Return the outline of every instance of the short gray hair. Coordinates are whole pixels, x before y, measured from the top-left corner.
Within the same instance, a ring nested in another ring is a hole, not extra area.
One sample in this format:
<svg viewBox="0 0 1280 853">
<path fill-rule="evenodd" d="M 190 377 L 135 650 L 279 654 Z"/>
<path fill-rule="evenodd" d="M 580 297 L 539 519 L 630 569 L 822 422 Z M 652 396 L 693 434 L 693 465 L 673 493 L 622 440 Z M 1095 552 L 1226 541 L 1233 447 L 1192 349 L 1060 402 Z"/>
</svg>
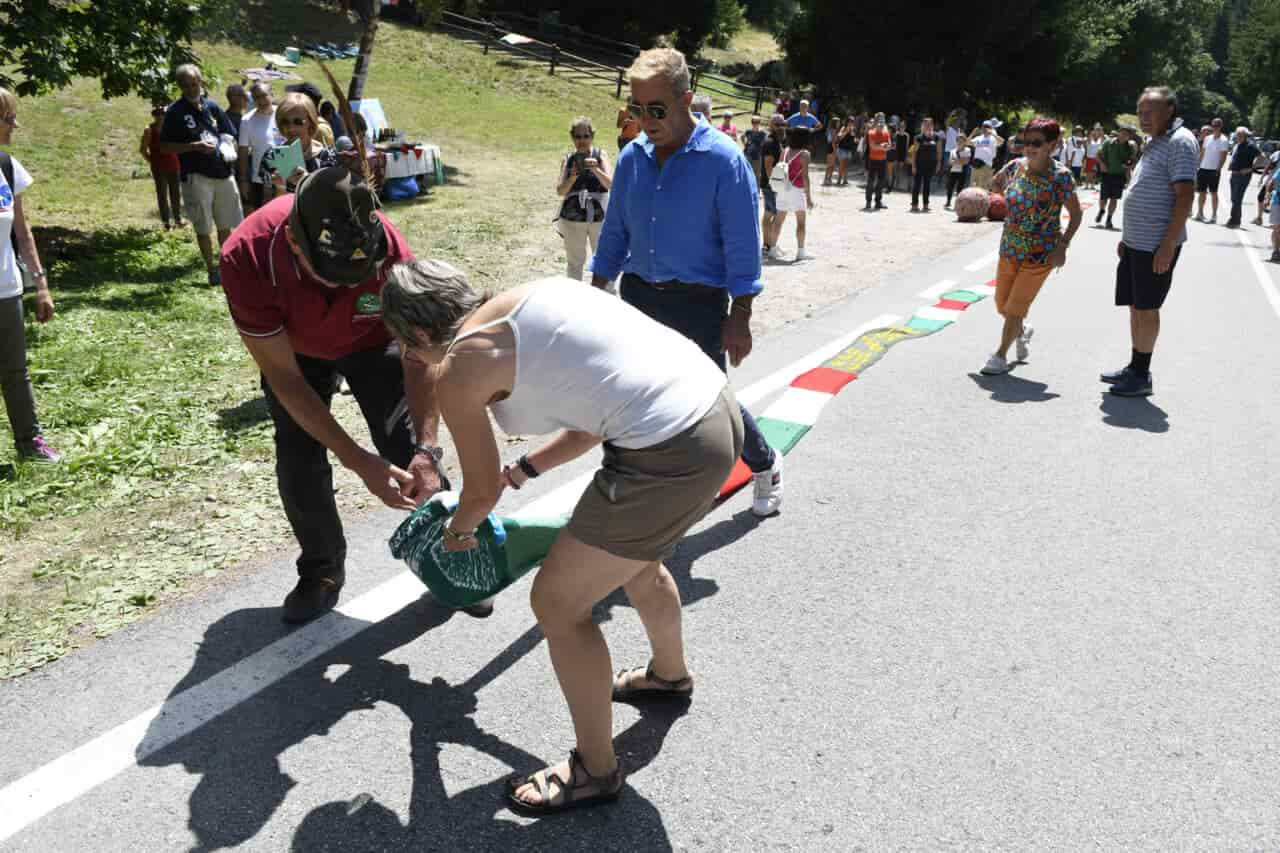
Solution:
<svg viewBox="0 0 1280 853">
<path fill-rule="evenodd" d="M 588 133 L 594 136 L 594 129 L 592 121 L 588 116 L 579 116 L 573 120 L 570 129 L 570 134 L 574 133 L 575 131 L 584 130 Z"/>
<path fill-rule="evenodd" d="M 640 52 L 628 70 L 628 78 L 632 80 L 648 80 L 657 77 L 662 77 L 670 83 L 674 95 L 678 98 L 690 89 L 690 72 L 684 55 L 680 51 L 670 48 L 654 48 Z"/>
<path fill-rule="evenodd" d="M 1174 115 L 1177 115 L 1177 96 L 1173 89 L 1167 86 L 1148 86 L 1143 92 L 1139 100 L 1148 96 L 1156 96 L 1162 98 L 1167 105 L 1173 109 Z"/>
<path fill-rule="evenodd" d="M 488 294 L 478 294 L 471 288 L 462 272 L 447 262 L 431 259 L 421 259 L 394 265 L 389 272 L 381 296 L 384 323 L 395 338 L 412 346 L 447 346 L 452 343 L 464 319 L 488 298 Z"/>
<path fill-rule="evenodd" d="M 175 68 L 174 75 L 175 80 L 179 80 L 185 76 L 191 76 L 203 83 L 203 76 L 198 66 L 191 63 L 185 63 Z"/>
<path fill-rule="evenodd" d="M 690 109 L 694 112 L 700 113 L 710 118 L 712 110 L 712 99 L 709 95 L 698 93 L 693 98 L 691 102 Z"/>
</svg>

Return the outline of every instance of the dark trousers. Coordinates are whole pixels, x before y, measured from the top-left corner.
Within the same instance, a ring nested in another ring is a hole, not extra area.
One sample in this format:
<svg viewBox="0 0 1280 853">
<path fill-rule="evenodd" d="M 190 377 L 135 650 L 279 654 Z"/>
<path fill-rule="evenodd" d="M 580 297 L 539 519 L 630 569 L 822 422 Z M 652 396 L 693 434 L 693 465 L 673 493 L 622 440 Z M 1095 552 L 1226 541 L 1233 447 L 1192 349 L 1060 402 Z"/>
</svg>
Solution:
<svg viewBox="0 0 1280 853">
<path fill-rule="evenodd" d="M 954 196 L 958 196 L 959 192 L 967 187 L 969 178 L 970 167 L 966 166 L 959 172 L 947 172 L 946 199 L 946 204 L 950 205 Z"/>
<path fill-rule="evenodd" d="M 36 414 L 34 396 L 28 370 L 25 342 L 25 329 L 22 296 L 14 296 L 0 300 L 0 387 L 16 445 L 23 449 L 30 441 L 42 432 Z"/>
<path fill-rule="evenodd" d="M 344 568 L 346 543 L 334 495 L 332 470 L 326 448 L 295 422 L 263 377 L 262 386 L 275 428 L 276 470 L 280 498 L 301 550 L 296 566 L 299 576 L 309 578 L 340 576 Z M 415 440 L 409 419 L 399 347 L 394 342 L 385 346 L 357 352 L 331 362 L 298 354 L 296 359 L 308 384 L 328 406 L 337 387 L 339 374 L 345 378 L 367 422 L 377 453 L 395 465 L 406 469 L 413 456 Z"/>
<path fill-rule="evenodd" d="M 912 207 L 918 206 L 921 194 L 923 197 L 923 205 L 928 208 L 932 180 L 934 173 L 934 168 L 922 168 L 917 166 L 913 177 L 912 192 Z"/>
<path fill-rule="evenodd" d="M 163 222 L 167 224 L 181 220 L 182 208 L 180 193 L 180 172 L 168 172 L 153 170 L 152 175 L 160 214 Z"/>
<path fill-rule="evenodd" d="M 870 205 L 874 196 L 875 203 L 880 206 L 885 185 L 886 171 L 887 165 L 885 160 L 868 160 L 866 171 L 866 203 Z"/>
<path fill-rule="evenodd" d="M 1249 173 L 1238 175 L 1233 173 L 1230 177 L 1230 186 L 1231 208 L 1229 223 L 1237 225 L 1241 224 L 1243 200 L 1253 176 Z"/>
<path fill-rule="evenodd" d="M 638 276 L 628 273 L 622 277 L 620 292 L 623 301 L 655 320 L 689 338 L 723 371 L 727 373 L 727 360 L 722 341 L 723 324 L 728 313 L 730 297 L 725 289 L 674 282 L 653 286 Z M 740 407 L 744 426 L 743 461 L 754 474 L 770 470 L 775 461 L 774 451 L 765 440 L 752 416 L 745 407 Z"/>
</svg>

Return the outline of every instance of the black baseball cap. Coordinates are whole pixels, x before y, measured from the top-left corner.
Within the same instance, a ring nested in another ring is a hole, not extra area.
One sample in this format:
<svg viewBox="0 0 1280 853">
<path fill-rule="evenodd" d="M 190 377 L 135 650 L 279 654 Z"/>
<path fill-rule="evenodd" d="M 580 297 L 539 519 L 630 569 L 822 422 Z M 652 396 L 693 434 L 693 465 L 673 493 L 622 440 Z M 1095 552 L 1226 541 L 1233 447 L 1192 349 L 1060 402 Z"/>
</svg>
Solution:
<svg viewBox="0 0 1280 853">
<path fill-rule="evenodd" d="M 373 277 L 379 264 L 386 258 L 388 250 L 386 233 L 379 214 L 376 192 L 360 177 L 352 175 L 344 165 L 319 169 L 305 178 L 297 189 L 288 223 L 300 250 L 320 277 L 338 284 L 357 285 Z"/>
</svg>

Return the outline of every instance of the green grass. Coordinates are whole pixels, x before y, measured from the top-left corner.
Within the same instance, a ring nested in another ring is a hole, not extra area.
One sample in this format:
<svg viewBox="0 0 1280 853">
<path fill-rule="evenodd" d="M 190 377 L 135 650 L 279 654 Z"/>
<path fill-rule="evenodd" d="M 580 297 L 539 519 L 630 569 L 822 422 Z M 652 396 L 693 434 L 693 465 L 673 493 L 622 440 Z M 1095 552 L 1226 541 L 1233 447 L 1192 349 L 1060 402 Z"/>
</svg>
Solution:
<svg viewBox="0 0 1280 853">
<path fill-rule="evenodd" d="M 705 48 L 701 52 L 703 56 L 714 61 L 721 67 L 739 63 L 747 63 L 758 67 L 770 61 L 782 58 L 782 51 L 774 36 L 769 32 L 748 24 L 733 38 L 729 47 L 725 49 Z"/>
<path fill-rule="evenodd" d="M 29 359 L 45 433 L 70 461 L 54 467 L 15 464 L 7 439 L 0 450 L 0 678 L 18 675 L 139 617 L 156 603 L 197 588 L 200 582 L 267 550 L 293 547 L 275 492 L 270 431 L 253 366 L 231 326 L 220 291 L 207 287 L 191 234 L 160 231 L 149 172 L 136 151 L 149 106 L 135 98 L 102 102 L 96 81 L 82 80 L 56 95 L 20 102 L 23 127 L 11 149 L 37 180 L 23 199 L 50 274 L 59 315 L 49 325 L 28 324 Z M 442 148 L 449 179 L 429 196 L 389 207 L 388 213 L 420 256 L 441 256 L 468 270 L 479 284 L 500 288 L 562 269 L 562 248 L 551 224 L 555 201 L 552 184 L 573 116 L 588 114 L 600 129 L 600 145 L 610 151 L 615 107 L 611 89 L 572 83 L 444 36 L 382 23 L 366 92 L 381 99 L 393 125 Z M 278 33 L 252 28 L 257 44 L 197 43 L 211 91 L 218 95 L 240 67 L 262 65 L 255 50 L 320 36 L 327 41 L 355 39 L 354 29 L 337 15 L 295 1 L 272 3 Z M 338 471 L 339 502 L 347 511 L 372 507 L 358 479 Z M 362 441 L 366 438 L 350 400 L 339 400 L 335 411 Z M 306 60 L 298 72 L 318 84 L 323 76 Z M 340 80 L 348 78 L 352 62 L 331 66 Z"/>
</svg>

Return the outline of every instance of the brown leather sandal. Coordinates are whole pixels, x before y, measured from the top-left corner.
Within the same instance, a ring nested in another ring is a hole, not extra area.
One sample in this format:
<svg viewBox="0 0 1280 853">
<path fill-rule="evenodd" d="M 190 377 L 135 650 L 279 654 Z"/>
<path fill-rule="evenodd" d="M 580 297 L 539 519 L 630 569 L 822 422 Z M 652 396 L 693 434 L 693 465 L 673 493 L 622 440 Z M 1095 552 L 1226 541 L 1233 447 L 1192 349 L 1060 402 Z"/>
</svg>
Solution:
<svg viewBox="0 0 1280 853">
<path fill-rule="evenodd" d="M 651 660 L 644 672 L 644 678 L 660 687 L 636 688 L 631 686 L 636 680 L 636 673 L 640 672 L 639 667 L 618 671 L 612 691 L 612 701 L 625 703 L 652 700 L 686 700 L 691 697 L 693 690 L 692 678 L 688 677 L 675 681 L 670 681 L 654 675 Z M 622 683 L 618 684 L 620 678 Z"/>
<path fill-rule="evenodd" d="M 506 798 L 511 809 L 531 815 L 546 815 L 560 813 L 573 809 L 597 805 L 618 800 L 624 780 L 620 766 L 607 775 L 593 776 L 588 772 L 576 748 L 570 751 L 569 768 L 569 777 L 567 781 L 550 773 L 550 769 L 546 768 L 528 776 L 514 776 L 506 781 Z M 540 797 L 540 803 L 529 803 L 516 796 L 516 791 L 524 785 L 530 783 L 534 785 Z M 553 795 L 551 784 L 557 785 L 562 800 L 556 804 L 548 804 Z M 595 787 L 595 793 L 582 795 L 578 792 Z"/>
</svg>

